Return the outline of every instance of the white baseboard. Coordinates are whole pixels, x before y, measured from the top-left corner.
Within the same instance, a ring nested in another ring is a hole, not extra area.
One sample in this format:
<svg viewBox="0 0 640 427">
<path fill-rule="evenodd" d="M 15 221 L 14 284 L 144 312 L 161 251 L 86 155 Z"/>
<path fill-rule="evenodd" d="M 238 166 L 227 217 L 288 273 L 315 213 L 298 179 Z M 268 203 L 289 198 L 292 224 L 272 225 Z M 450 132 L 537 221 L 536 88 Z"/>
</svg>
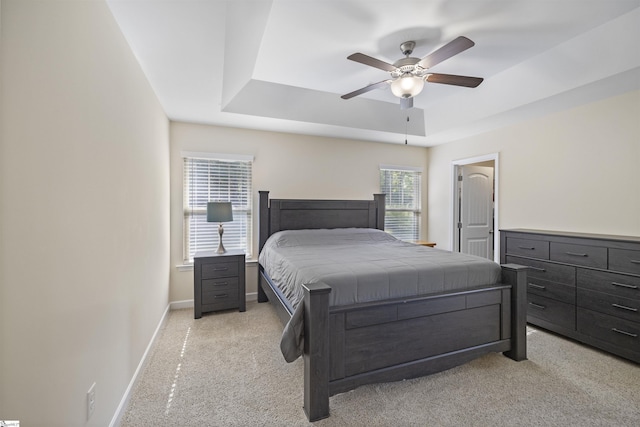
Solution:
<svg viewBox="0 0 640 427">
<path fill-rule="evenodd" d="M 180 309 L 193 308 L 194 306 L 194 300 L 192 299 L 190 300 L 174 301 L 169 303 L 170 309 L 171 310 L 176 310 Z"/>
<path fill-rule="evenodd" d="M 168 318 L 168 314 L 170 310 L 171 304 L 168 304 L 152 337 L 139 363 L 114 415 L 108 427 L 116 427 L 120 425 L 125 411 L 128 405 L 131 395 L 131 393 L 140 373 L 144 370 L 147 362 L 147 358 L 156 340 L 158 333 Z"/>
</svg>

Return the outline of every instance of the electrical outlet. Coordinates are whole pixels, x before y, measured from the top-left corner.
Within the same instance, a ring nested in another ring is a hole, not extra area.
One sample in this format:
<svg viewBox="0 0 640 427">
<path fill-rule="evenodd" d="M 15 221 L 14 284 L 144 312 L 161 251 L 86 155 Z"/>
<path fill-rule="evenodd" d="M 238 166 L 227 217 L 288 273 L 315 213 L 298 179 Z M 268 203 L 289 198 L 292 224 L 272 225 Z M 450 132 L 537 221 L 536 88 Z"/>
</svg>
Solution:
<svg viewBox="0 0 640 427">
<path fill-rule="evenodd" d="M 96 396 L 95 395 L 96 383 L 94 382 L 90 388 L 87 393 L 87 419 L 88 421 L 91 417 L 94 411 L 95 407 L 95 400 Z"/>
</svg>

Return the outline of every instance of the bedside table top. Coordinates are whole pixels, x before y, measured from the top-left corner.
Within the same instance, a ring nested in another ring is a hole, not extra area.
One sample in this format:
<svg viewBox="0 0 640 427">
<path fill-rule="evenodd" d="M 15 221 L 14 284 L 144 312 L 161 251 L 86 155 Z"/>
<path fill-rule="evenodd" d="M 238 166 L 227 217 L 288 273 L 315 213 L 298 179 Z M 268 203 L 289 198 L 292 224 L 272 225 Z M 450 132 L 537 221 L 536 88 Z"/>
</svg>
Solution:
<svg viewBox="0 0 640 427">
<path fill-rule="evenodd" d="M 215 250 L 204 251 L 196 252 L 194 255 L 194 261 L 196 258 L 213 257 L 219 257 L 232 256 L 245 255 L 245 251 L 240 249 L 231 249 L 222 254 L 217 253 Z"/>
</svg>

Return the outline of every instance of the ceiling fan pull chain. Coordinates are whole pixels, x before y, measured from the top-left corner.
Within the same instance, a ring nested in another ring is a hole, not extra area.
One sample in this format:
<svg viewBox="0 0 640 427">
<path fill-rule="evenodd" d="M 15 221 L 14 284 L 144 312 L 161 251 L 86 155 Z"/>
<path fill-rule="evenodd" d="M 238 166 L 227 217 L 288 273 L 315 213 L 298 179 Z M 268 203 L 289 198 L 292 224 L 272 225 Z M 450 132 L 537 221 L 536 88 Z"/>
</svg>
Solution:
<svg viewBox="0 0 640 427">
<path fill-rule="evenodd" d="M 407 140 L 408 128 L 409 116 L 407 116 L 405 127 L 405 145 L 409 144 L 408 143 Z"/>
</svg>

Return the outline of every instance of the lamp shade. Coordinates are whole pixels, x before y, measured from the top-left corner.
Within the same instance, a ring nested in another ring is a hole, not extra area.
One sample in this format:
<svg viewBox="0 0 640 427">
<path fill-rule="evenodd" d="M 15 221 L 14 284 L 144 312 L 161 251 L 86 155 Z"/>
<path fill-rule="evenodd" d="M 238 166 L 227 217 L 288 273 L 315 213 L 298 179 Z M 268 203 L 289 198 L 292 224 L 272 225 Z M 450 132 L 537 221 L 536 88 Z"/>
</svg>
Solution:
<svg viewBox="0 0 640 427">
<path fill-rule="evenodd" d="M 401 98 L 409 98 L 418 95 L 422 90 L 424 86 L 424 80 L 421 78 L 408 73 L 394 80 L 391 84 L 391 90 L 394 95 Z"/>
<path fill-rule="evenodd" d="M 231 202 L 207 202 L 207 222 L 216 222 L 220 223 L 233 221 L 232 206 Z"/>
</svg>

